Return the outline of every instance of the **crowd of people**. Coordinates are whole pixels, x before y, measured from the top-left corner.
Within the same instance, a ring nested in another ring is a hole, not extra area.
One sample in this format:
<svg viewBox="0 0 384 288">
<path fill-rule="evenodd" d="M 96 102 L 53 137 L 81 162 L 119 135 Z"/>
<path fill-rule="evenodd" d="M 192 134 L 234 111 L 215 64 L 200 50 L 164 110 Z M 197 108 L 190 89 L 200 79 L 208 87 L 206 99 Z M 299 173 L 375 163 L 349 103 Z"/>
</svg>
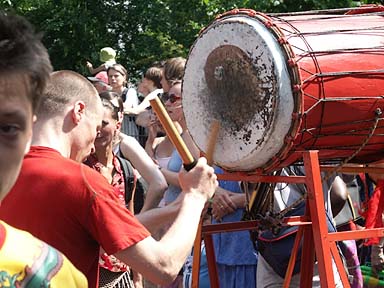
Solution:
<svg viewBox="0 0 384 288">
<path fill-rule="evenodd" d="M 12 287 L 170 287 L 190 287 L 193 246 L 201 216 L 208 223 L 241 221 L 247 211 L 247 197 L 244 187 L 248 184 L 237 181 L 217 181 L 216 174 L 225 173 L 221 168 L 209 166 L 189 134 L 183 112 L 182 80 L 186 61 L 183 57 L 174 57 L 147 69 L 137 88 L 130 84 L 127 69 L 116 61 L 116 51 L 108 46 L 100 50 L 101 65 L 95 68 L 87 61 L 90 75 L 81 75 L 73 71 L 63 70 L 53 72 L 47 51 L 33 27 L 22 16 L 0 13 L 0 97 L 2 101 L 0 108 L 0 154 L 2 158 L 0 166 L 0 252 L 1 288 L 7 283 Z M 213 234 L 214 249 L 220 287 L 281 287 L 286 269 L 286 259 L 271 253 L 272 247 L 264 241 L 269 235 L 261 233 L 260 239 L 253 239 L 247 231 Z M 380 174 L 343 178 L 335 176 L 323 184 L 329 231 L 336 231 L 335 215 L 345 207 L 349 184 L 359 178 L 362 194 L 370 197 L 373 193 L 371 186 L 379 182 Z M 197 162 L 196 166 L 188 172 L 184 170 L 181 157 L 164 131 L 149 102 L 154 97 L 160 98 L 181 137 Z M 306 193 L 304 185 L 278 183 L 274 188 L 274 209 L 281 212 Z M 369 259 L 375 276 L 382 270 L 384 261 L 382 240 L 373 246 Z M 362 272 L 355 267 L 368 261 L 360 257 L 349 269 L 354 288 L 363 287 Z M 205 249 L 202 242 L 202 260 L 200 264 L 200 288 L 210 287 Z M 354 242 L 342 245 L 345 257 L 352 260 L 361 255 Z M 305 175 L 303 169 L 291 166 L 282 170 L 282 175 Z M 297 265 L 291 287 L 299 287 L 300 271 Z M 297 216 L 304 211 L 303 202 L 294 207 Z M 292 241 L 285 241 L 282 247 L 289 252 L 292 247 Z M 336 287 L 341 287 L 339 276 L 335 268 Z M 291 231 L 275 239 L 284 239 L 296 231 Z M 143 138 L 138 129 L 147 132 Z"/>
</svg>

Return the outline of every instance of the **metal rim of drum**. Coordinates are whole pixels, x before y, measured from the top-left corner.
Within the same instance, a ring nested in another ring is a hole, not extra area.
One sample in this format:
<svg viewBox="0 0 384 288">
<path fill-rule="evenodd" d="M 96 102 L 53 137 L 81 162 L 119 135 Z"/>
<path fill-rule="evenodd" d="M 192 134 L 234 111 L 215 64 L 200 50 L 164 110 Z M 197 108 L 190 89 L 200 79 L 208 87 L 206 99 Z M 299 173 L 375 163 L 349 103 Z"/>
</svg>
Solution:
<svg viewBox="0 0 384 288">
<path fill-rule="evenodd" d="M 284 140 L 291 128 L 294 103 L 290 78 L 283 51 L 277 40 L 264 24 L 253 18 L 245 16 L 231 16 L 216 21 L 206 28 L 193 45 L 188 56 L 183 81 L 183 108 L 187 126 L 193 139 L 200 150 L 205 151 L 211 122 L 219 120 L 221 127 L 213 158 L 214 162 L 225 169 L 232 171 L 251 171 L 264 166 L 281 151 L 285 144 Z"/>
</svg>

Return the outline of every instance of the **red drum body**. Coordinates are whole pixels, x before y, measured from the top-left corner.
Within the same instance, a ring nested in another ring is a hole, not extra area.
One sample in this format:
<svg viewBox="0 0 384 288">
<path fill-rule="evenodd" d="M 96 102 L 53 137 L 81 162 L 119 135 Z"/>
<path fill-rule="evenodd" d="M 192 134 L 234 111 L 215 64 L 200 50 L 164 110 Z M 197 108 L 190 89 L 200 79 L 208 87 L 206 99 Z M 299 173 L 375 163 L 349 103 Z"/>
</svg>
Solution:
<svg viewBox="0 0 384 288">
<path fill-rule="evenodd" d="M 250 10 L 233 10 L 219 17 L 201 33 L 191 49 L 187 61 L 183 84 L 183 107 L 188 129 L 199 148 L 205 152 L 211 122 L 220 121 L 221 127 L 213 159 L 216 164 L 230 171 L 256 171 L 270 172 L 294 163 L 301 158 L 301 150 L 319 150 L 320 161 L 324 163 L 347 161 L 355 163 L 370 163 L 384 158 L 384 130 L 381 113 L 384 109 L 384 20 L 382 12 L 346 15 L 323 13 L 270 16 Z"/>
</svg>

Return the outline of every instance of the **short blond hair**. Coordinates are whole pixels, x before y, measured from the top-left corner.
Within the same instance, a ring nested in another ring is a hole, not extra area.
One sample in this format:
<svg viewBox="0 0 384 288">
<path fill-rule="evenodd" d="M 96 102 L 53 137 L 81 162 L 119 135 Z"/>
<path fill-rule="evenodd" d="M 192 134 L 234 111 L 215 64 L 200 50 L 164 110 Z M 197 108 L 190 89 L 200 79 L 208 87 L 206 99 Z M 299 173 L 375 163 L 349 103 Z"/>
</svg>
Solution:
<svg viewBox="0 0 384 288">
<path fill-rule="evenodd" d="M 87 107 L 87 111 L 94 113 L 98 113 L 98 108 L 100 104 L 100 100 L 97 92 L 93 85 L 83 76 L 73 71 L 67 70 L 62 70 L 51 73 L 51 76 L 44 91 L 44 97 L 36 114 L 38 118 L 50 118 L 63 113 L 63 107 L 76 101 L 83 101 Z"/>
</svg>

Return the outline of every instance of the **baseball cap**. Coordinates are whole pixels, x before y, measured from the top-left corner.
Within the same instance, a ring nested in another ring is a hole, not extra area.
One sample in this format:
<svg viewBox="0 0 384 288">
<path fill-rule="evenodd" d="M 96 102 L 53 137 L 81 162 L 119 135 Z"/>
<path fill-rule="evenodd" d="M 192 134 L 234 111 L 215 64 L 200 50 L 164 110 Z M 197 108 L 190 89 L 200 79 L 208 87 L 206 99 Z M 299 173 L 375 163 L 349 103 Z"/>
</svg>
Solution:
<svg viewBox="0 0 384 288">
<path fill-rule="evenodd" d="M 113 48 L 109 47 L 105 47 L 100 50 L 100 57 L 99 57 L 101 62 L 105 62 L 113 60 L 115 60 L 116 55 L 116 51 Z"/>
<path fill-rule="evenodd" d="M 103 83 L 108 84 L 108 76 L 106 71 L 102 71 L 98 73 L 93 77 L 88 77 L 86 78 L 92 82 L 105 82 Z"/>
</svg>

